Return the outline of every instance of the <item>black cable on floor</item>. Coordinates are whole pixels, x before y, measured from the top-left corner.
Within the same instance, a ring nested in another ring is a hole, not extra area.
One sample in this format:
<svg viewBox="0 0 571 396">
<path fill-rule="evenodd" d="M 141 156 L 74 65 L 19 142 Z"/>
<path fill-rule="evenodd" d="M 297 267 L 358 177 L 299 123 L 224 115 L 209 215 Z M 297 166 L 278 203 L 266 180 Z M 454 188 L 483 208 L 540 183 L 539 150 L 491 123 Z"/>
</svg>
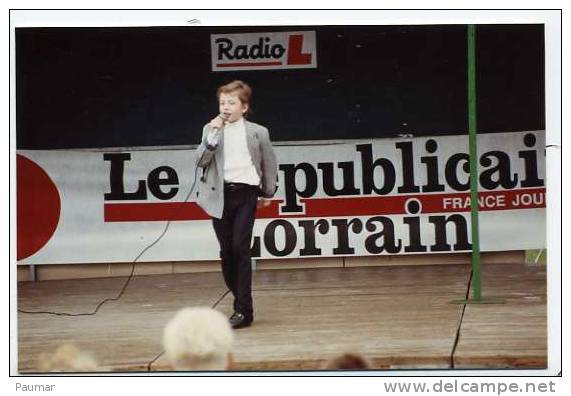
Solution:
<svg viewBox="0 0 571 396">
<path fill-rule="evenodd" d="M 218 304 L 223 300 L 230 291 L 228 288 L 225 293 L 213 304 L 211 308 L 214 309 L 215 309 Z"/>
<path fill-rule="evenodd" d="M 458 345 L 460 337 L 461 327 L 463 322 L 464 314 L 468 303 L 464 303 L 462 308 L 462 312 L 460 318 L 454 341 L 453 346 L 450 357 L 450 368 L 454 369 L 454 355 Z M 473 270 L 470 271 L 470 276 L 466 293 L 465 298 L 467 301 L 469 298 L 470 291 L 473 275 Z"/>
<path fill-rule="evenodd" d="M 157 239 L 142 250 L 132 262 L 131 272 L 117 296 L 111 298 L 107 298 L 98 303 L 96 307 L 92 312 L 80 313 L 57 312 L 53 311 L 31 311 L 20 309 L 16 310 L 20 313 L 31 314 L 46 314 L 58 316 L 76 317 L 79 316 L 90 316 L 95 315 L 104 304 L 113 301 L 117 301 L 122 297 L 131 281 L 134 276 L 135 268 L 135 264 L 140 257 L 163 238 L 170 226 L 171 220 L 168 220 L 164 229 Z M 194 180 L 190 190 L 183 202 L 187 202 L 194 190 L 197 180 L 198 166 L 195 166 Z"/>
</svg>

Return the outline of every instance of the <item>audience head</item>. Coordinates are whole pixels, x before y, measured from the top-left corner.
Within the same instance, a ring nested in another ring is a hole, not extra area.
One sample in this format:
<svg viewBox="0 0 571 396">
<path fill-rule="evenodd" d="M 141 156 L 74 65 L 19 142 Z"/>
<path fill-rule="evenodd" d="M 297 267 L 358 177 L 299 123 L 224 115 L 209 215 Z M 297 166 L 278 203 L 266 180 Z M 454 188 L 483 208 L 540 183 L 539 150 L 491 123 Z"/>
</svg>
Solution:
<svg viewBox="0 0 571 396">
<path fill-rule="evenodd" d="M 173 370 L 198 370 L 202 371 L 223 370 L 230 368 L 232 361 L 231 353 L 234 339 L 234 335 L 228 320 L 223 314 L 213 309 L 205 307 L 188 307 L 180 310 L 167 324 L 164 330 L 163 343 L 166 357 Z"/>
<path fill-rule="evenodd" d="M 52 355 L 42 354 L 40 357 L 39 369 L 43 372 L 87 372 L 96 371 L 98 366 L 95 360 L 88 354 L 79 350 L 75 345 L 66 343 L 59 346 Z"/>
<path fill-rule="evenodd" d="M 352 370 L 367 369 L 371 366 L 367 359 L 359 354 L 353 353 L 345 353 L 332 359 L 325 364 L 325 369 L 334 370 Z"/>
</svg>

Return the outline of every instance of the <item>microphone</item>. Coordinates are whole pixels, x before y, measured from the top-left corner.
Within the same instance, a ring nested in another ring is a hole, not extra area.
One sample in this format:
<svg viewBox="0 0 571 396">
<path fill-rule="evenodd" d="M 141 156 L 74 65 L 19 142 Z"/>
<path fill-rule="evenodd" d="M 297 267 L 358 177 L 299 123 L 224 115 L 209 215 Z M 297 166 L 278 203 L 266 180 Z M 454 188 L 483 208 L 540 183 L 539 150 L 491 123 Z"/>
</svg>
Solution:
<svg viewBox="0 0 571 396">
<path fill-rule="evenodd" d="M 222 128 L 214 127 L 213 126 L 212 131 L 207 140 L 209 146 L 213 147 L 213 148 L 217 147 L 220 139 L 221 132 L 223 131 L 224 127 L 223 125 Z M 225 121 L 229 118 L 227 114 L 222 113 L 218 115 L 221 118 Z"/>
</svg>

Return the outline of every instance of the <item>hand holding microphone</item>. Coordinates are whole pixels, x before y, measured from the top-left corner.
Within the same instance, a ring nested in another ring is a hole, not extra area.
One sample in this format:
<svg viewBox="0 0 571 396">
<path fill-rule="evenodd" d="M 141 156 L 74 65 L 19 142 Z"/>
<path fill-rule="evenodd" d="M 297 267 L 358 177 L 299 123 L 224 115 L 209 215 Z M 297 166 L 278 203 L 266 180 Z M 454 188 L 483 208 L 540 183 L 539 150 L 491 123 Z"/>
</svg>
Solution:
<svg viewBox="0 0 571 396">
<path fill-rule="evenodd" d="M 222 129 L 224 125 L 227 119 L 227 118 L 225 114 L 221 113 L 211 120 L 209 124 L 210 126 L 213 130 L 217 130 Z"/>
<path fill-rule="evenodd" d="M 209 148 L 214 149 L 218 146 L 219 141 L 220 137 L 220 133 L 223 129 L 223 128 L 226 123 L 228 118 L 226 114 L 221 113 L 213 119 L 211 120 L 209 124 L 211 128 L 211 132 L 207 135 L 207 141 Z"/>
</svg>

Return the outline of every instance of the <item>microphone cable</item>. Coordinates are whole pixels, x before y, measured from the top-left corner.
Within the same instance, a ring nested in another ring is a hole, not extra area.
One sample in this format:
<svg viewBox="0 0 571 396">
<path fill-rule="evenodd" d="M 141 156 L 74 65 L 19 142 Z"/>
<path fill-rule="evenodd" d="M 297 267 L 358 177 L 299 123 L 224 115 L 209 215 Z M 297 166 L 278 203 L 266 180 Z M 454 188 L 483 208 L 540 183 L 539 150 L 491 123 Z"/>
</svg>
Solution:
<svg viewBox="0 0 571 396">
<path fill-rule="evenodd" d="M 16 312 L 28 314 L 46 314 L 58 316 L 76 317 L 81 316 L 90 316 L 95 315 L 104 304 L 114 301 L 118 301 L 123 295 L 134 276 L 135 268 L 135 264 L 148 250 L 159 242 L 164 236 L 168 230 L 171 220 L 168 220 L 162 233 L 150 244 L 141 251 L 131 263 L 131 270 L 119 293 L 114 297 L 107 298 L 98 303 L 94 310 L 90 312 L 80 313 L 59 312 L 53 311 L 31 311 L 22 309 L 18 309 Z M 204 150 L 200 158 L 196 163 L 194 174 L 194 180 L 190 190 L 183 202 L 187 203 L 196 186 L 199 164 L 202 160 L 207 149 Z"/>
</svg>

